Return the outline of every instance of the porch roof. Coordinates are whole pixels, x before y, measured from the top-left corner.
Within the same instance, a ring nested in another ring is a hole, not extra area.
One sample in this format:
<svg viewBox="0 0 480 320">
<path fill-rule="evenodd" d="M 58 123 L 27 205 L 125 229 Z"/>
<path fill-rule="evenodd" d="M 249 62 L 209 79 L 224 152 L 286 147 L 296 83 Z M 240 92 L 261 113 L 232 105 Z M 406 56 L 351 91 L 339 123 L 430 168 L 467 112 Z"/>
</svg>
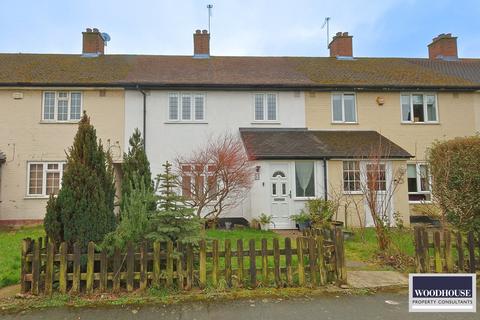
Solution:
<svg viewBox="0 0 480 320">
<path fill-rule="evenodd" d="M 240 128 L 241 137 L 250 160 L 275 159 L 330 159 L 335 158 L 339 159 L 368 158 L 377 157 L 393 159 L 407 159 L 413 156 L 402 148 L 390 140 L 375 131 L 345 130 L 340 131 L 334 130 L 309 130 L 305 128 L 271 129 L 269 128 Z"/>
</svg>

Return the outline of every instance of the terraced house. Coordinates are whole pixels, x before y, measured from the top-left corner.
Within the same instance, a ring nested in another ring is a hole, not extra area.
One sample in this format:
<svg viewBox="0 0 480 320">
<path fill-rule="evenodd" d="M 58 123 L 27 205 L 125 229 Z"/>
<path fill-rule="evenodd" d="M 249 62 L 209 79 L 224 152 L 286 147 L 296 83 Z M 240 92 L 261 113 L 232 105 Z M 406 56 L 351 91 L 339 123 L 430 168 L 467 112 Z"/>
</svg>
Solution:
<svg viewBox="0 0 480 320">
<path fill-rule="evenodd" d="M 480 128 L 480 60 L 458 58 L 455 36 L 439 35 L 429 46 L 429 58 L 360 58 L 353 55 L 352 35 L 337 33 L 330 45 L 330 57 L 231 57 L 210 55 L 210 34 L 197 30 L 193 35 L 194 51 L 192 56 L 104 55 L 104 39 L 97 29 L 88 29 L 83 34 L 83 53 L 76 55 L 0 54 L 0 179 L 0 222 L 9 223 L 43 219 L 46 196 L 59 190 L 65 150 L 71 143 L 80 114 L 86 109 L 105 145 L 114 154 L 118 179 L 122 176 L 119 164 L 133 129 L 138 127 L 145 136 L 146 148 L 154 174 L 160 173 L 162 163 L 187 154 L 216 134 L 233 132 L 241 137 L 256 174 L 254 184 L 249 196 L 226 216 L 250 220 L 262 213 L 273 214 L 275 228 L 294 228 L 290 216 L 302 210 L 306 200 L 317 197 L 328 198 L 362 199 L 362 184 L 368 171 L 372 169 L 372 150 L 377 150 L 382 162 L 375 169 L 378 190 L 387 200 L 391 222 L 395 213 L 408 225 L 412 204 L 430 201 L 428 168 L 424 165 L 426 149 L 434 140 L 475 134 Z M 367 205 L 359 200 L 355 208 L 344 206 L 337 220 L 347 219 L 349 224 L 372 223 Z M 395 172 L 401 169 L 407 172 L 393 195 L 387 188 L 395 178 Z"/>
</svg>

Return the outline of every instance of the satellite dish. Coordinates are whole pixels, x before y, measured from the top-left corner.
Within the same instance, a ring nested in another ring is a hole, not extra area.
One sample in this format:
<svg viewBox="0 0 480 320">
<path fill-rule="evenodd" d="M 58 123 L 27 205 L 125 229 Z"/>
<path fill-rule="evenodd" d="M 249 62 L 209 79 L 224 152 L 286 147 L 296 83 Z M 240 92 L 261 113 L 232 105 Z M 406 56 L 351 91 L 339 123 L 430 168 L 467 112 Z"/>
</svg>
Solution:
<svg viewBox="0 0 480 320">
<path fill-rule="evenodd" d="M 106 42 L 107 42 L 111 40 L 111 36 L 110 38 L 109 34 L 105 33 L 101 33 L 101 36 L 105 43 Z"/>
</svg>

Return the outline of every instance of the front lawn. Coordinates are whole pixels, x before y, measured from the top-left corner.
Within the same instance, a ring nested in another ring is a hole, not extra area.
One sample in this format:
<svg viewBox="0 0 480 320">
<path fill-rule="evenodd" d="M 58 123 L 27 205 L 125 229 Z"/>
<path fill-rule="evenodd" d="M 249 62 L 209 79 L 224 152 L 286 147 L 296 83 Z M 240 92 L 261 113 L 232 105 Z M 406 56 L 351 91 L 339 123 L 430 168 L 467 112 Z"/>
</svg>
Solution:
<svg viewBox="0 0 480 320">
<path fill-rule="evenodd" d="M 44 232 L 43 227 L 39 226 L 37 227 L 30 227 L 17 230 L 0 230 L 0 288 L 10 285 L 19 283 L 20 278 L 21 254 L 22 239 L 29 237 L 32 238 L 44 237 Z"/>
</svg>

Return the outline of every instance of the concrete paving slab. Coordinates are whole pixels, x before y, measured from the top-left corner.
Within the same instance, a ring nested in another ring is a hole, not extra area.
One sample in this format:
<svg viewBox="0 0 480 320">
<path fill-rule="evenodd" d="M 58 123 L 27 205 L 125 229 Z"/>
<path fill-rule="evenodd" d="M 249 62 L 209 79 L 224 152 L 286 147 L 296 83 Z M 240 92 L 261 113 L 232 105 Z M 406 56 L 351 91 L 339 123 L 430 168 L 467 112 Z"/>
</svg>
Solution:
<svg viewBox="0 0 480 320">
<path fill-rule="evenodd" d="M 376 288 L 380 287 L 401 286 L 408 286 L 408 277 L 398 272 L 392 271 L 363 271 L 349 270 L 347 274 L 347 280 L 349 285 L 354 288 Z"/>
</svg>

